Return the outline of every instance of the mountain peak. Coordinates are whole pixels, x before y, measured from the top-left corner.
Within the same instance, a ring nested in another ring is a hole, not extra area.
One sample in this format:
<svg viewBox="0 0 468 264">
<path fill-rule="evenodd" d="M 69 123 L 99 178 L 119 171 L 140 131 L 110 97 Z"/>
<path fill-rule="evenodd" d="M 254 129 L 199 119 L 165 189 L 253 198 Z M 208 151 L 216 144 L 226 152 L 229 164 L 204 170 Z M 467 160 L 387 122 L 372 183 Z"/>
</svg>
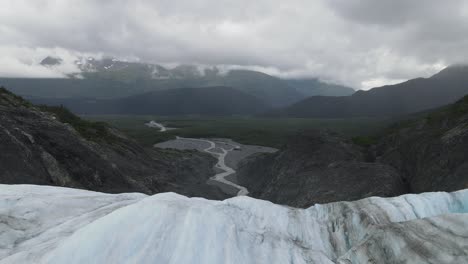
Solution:
<svg viewBox="0 0 468 264">
<path fill-rule="evenodd" d="M 59 65 L 61 64 L 63 60 L 60 58 L 59 57 L 47 56 L 47 57 L 43 59 L 40 63 L 41 65 L 46 66 L 52 66 Z"/>
</svg>

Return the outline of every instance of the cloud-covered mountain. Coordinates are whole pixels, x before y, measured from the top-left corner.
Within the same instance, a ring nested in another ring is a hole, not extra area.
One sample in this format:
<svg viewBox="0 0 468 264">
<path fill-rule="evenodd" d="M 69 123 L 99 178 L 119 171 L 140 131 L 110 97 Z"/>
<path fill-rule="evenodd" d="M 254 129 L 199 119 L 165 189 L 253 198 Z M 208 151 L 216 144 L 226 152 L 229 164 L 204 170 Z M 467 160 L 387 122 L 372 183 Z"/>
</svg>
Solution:
<svg viewBox="0 0 468 264">
<path fill-rule="evenodd" d="M 428 0 L 423 2 L 398 0 L 388 2 L 365 0 L 292 0 L 286 4 L 279 0 L 239 1 L 223 0 L 207 0 L 151 1 L 123 2 L 119 0 L 99 1 L 43 0 L 39 6 L 33 1 L 4 0 L 0 16 L 2 41 L 0 45 L 0 72 L 12 76 L 53 76 L 50 71 L 46 72 L 34 66 L 32 57 L 50 55 L 56 56 L 64 52 L 96 55 L 107 54 L 121 58 L 135 58 L 148 61 L 173 64 L 232 65 L 246 68 L 254 67 L 259 71 L 280 77 L 309 78 L 317 77 L 358 88 L 369 88 L 403 81 L 418 76 L 429 76 L 444 66 L 467 60 L 468 4 L 463 0 L 442 1 Z"/>
<path fill-rule="evenodd" d="M 24 78 L 0 78 L 0 84 L 21 95 L 29 97 L 60 98 L 80 97 L 93 98 L 106 98 L 125 97 L 147 92 L 190 87 L 230 87 L 261 99 L 271 107 L 282 107 L 299 101 L 312 94 L 343 95 L 349 95 L 352 89 L 325 83 L 318 80 L 283 80 L 258 71 L 220 69 L 216 67 L 204 67 L 192 65 L 181 65 L 171 68 L 155 64 L 123 61 L 112 58 L 97 59 L 92 57 L 81 57 L 74 61 L 77 71 L 72 73 L 68 73 L 68 78 L 53 78 L 34 79 Z M 47 68 L 59 68 L 62 62 L 61 58 L 49 56 L 42 60 L 41 65 Z"/>
<path fill-rule="evenodd" d="M 301 93 L 307 96 L 315 96 L 319 95 L 328 96 L 344 96 L 351 95 L 356 92 L 354 89 L 341 85 L 325 83 L 317 79 L 292 79 L 287 81 L 288 85 L 294 88 Z"/>
</svg>

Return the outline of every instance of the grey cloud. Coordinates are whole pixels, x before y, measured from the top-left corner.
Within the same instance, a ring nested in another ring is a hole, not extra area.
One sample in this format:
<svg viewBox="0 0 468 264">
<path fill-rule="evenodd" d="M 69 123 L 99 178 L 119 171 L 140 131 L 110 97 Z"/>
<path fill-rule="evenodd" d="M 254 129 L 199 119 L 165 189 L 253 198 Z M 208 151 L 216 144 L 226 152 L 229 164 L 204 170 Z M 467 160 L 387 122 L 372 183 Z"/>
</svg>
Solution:
<svg viewBox="0 0 468 264">
<path fill-rule="evenodd" d="M 447 1 L 431 0 L 418 0 L 410 1 L 402 0 L 384 1 L 362 0 L 332 0 L 327 3 L 343 19 L 357 23 L 368 28 L 377 27 L 377 30 L 386 34 L 384 45 L 399 53 L 403 57 L 416 57 L 424 62 L 431 62 L 442 61 L 448 64 L 466 61 L 468 57 L 468 15 L 468 2 L 463 0 L 451 0 Z"/>
<path fill-rule="evenodd" d="M 245 68 L 256 69 L 283 77 L 319 77 L 333 82 L 350 85 L 359 88 L 433 74 L 443 66 L 468 59 L 468 7 L 463 0 L 442 1 L 430 0 L 421 1 L 327 0 L 292 0 L 288 1 L 272 0 L 197 0 L 137 0 L 133 1 L 115 0 L 102 1 L 86 0 L 77 1 L 27 0 L 5 0 L 0 11 L 0 63 L 0 73 L 13 75 L 24 66 L 27 72 L 47 76 L 51 74 L 33 67 L 26 57 L 46 53 L 67 53 L 72 56 L 105 54 L 125 58 L 133 58 L 154 63 L 175 64 L 222 65 L 227 68 Z M 11 46 L 28 52 L 9 52 Z M 14 69 L 8 69 L 7 61 L 15 65 Z M 61 72 L 74 69 L 70 65 Z"/>
<path fill-rule="evenodd" d="M 434 0 L 384 0 L 380 1 L 370 0 L 331 0 L 326 3 L 337 13 L 345 18 L 366 24 L 366 23 L 399 27 L 405 24 L 430 22 L 432 18 L 443 17 L 451 17 L 461 15 L 461 7 L 466 4 L 464 0 L 450 0 L 446 1 Z"/>
</svg>

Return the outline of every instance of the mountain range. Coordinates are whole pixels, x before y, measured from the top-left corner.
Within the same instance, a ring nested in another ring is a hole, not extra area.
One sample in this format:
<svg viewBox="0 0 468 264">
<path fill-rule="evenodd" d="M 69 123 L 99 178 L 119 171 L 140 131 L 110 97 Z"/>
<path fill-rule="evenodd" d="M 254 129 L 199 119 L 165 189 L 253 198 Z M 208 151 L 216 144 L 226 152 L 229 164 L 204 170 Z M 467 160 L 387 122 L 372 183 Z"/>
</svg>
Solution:
<svg viewBox="0 0 468 264">
<path fill-rule="evenodd" d="M 336 97 L 324 96 L 313 96 L 303 100 L 294 104 L 270 113 L 269 116 L 297 117 L 306 118 L 338 118 L 361 117 L 383 117 L 403 115 L 439 107 L 448 104 L 452 103 L 461 98 L 468 93 L 468 66 L 464 65 L 456 65 L 447 68 L 429 78 L 420 78 L 414 79 L 395 85 L 389 85 L 372 89 L 367 91 L 358 91 L 350 96 L 340 96 Z"/>
<path fill-rule="evenodd" d="M 351 88 L 324 83 L 317 79 L 293 80 L 284 80 L 261 72 L 246 70 L 231 70 L 222 72 L 216 67 L 203 69 L 193 65 L 180 65 L 171 69 L 155 64 L 136 62 L 128 62 L 110 58 L 99 59 L 89 58 L 81 58 L 74 63 L 79 70 L 75 73 L 68 74 L 67 78 L 0 78 L 0 85 L 7 87 L 14 92 L 24 97 L 61 98 L 84 98 L 105 99 L 130 96 L 144 93 L 178 88 L 223 87 L 230 87 L 256 97 L 271 107 L 282 107 L 299 101 L 311 95 L 349 95 L 355 91 Z M 41 62 L 42 67 L 57 68 L 63 63 L 62 58 L 48 57 Z"/>
<path fill-rule="evenodd" d="M 202 69 L 193 65 L 180 65 L 171 69 L 155 64 L 122 61 L 109 58 L 105 59 L 83 58 L 76 61 L 79 72 L 68 75 L 68 78 L 50 79 L 0 78 L 0 85 L 4 85 L 16 93 L 38 103 L 64 105 L 77 113 L 98 114 L 144 114 L 179 115 L 259 115 L 271 117 L 316 118 L 381 117 L 394 117 L 436 108 L 454 102 L 468 93 L 468 66 L 462 65 L 450 66 L 429 78 L 417 78 L 398 84 L 374 88 L 367 91 L 355 91 L 348 87 L 326 83 L 316 79 L 280 79 L 261 72 L 245 70 L 231 70 L 223 73 L 216 67 Z M 40 63 L 45 67 L 58 67 L 62 62 L 61 58 L 47 57 Z"/>
</svg>

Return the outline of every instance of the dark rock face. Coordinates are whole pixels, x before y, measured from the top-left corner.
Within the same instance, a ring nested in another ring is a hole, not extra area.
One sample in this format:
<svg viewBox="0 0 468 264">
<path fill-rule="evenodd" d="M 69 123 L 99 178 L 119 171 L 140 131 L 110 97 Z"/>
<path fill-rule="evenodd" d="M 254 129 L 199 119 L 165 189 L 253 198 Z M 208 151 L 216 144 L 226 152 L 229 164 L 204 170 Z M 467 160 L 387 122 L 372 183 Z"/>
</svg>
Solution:
<svg viewBox="0 0 468 264">
<path fill-rule="evenodd" d="M 443 108 L 430 114 L 424 118 L 407 122 L 394 129 L 373 148 L 377 161 L 391 165 L 400 171 L 402 175 L 408 182 L 411 191 L 415 193 L 433 191 L 453 191 L 468 188 L 468 96 L 456 103 Z"/>
<path fill-rule="evenodd" d="M 63 60 L 60 58 L 58 58 L 49 56 L 45 58 L 40 62 L 41 65 L 46 66 L 52 66 L 59 65 L 61 64 Z"/>
<path fill-rule="evenodd" d="M 160 151 L 144 149 L 134 142 L 112 128 L 108 128 L 109 138 L 90 140 L 85 139 L 70 125 L 59 122 L 55 115 L 41 111 L 20 98 L 4 90 L 0 90 L 0 182 L 7 184 L 39 184 L 71 187 L 111 193 L 126 192 L 141 192 L 149 194 L 165 191 L 174 191 L 190 196 L 203 196 L 209 198 L 224 198 L 224 194 L 215 188 L 205 184 L 206 180 L 213 174 L 212 169 L 215 160 L 210 156 L 195 152 L 169 151 Z"/>
<path fill-rule="evenodd" d="M 313 131 L 307 131 L 295 138 L 283 149 L 277 153 L 260 155 L 251 158 L 243 162 L 238 172 L 238 179 L 241 184 L 246 186 L 254 197 L 269 200 L 276 203 L 285 204 L 296 207 L 307 207 L 316 203 L 326 203 L 335 201 L 352 200 L 373 196 L 393 196 L 405 193 L 407 189 L 397 171 L 389 165 L 365 162 L 365 157 L 363 149 L 343 139 L 337 135 L 327 132 Z"/>
</svg>

